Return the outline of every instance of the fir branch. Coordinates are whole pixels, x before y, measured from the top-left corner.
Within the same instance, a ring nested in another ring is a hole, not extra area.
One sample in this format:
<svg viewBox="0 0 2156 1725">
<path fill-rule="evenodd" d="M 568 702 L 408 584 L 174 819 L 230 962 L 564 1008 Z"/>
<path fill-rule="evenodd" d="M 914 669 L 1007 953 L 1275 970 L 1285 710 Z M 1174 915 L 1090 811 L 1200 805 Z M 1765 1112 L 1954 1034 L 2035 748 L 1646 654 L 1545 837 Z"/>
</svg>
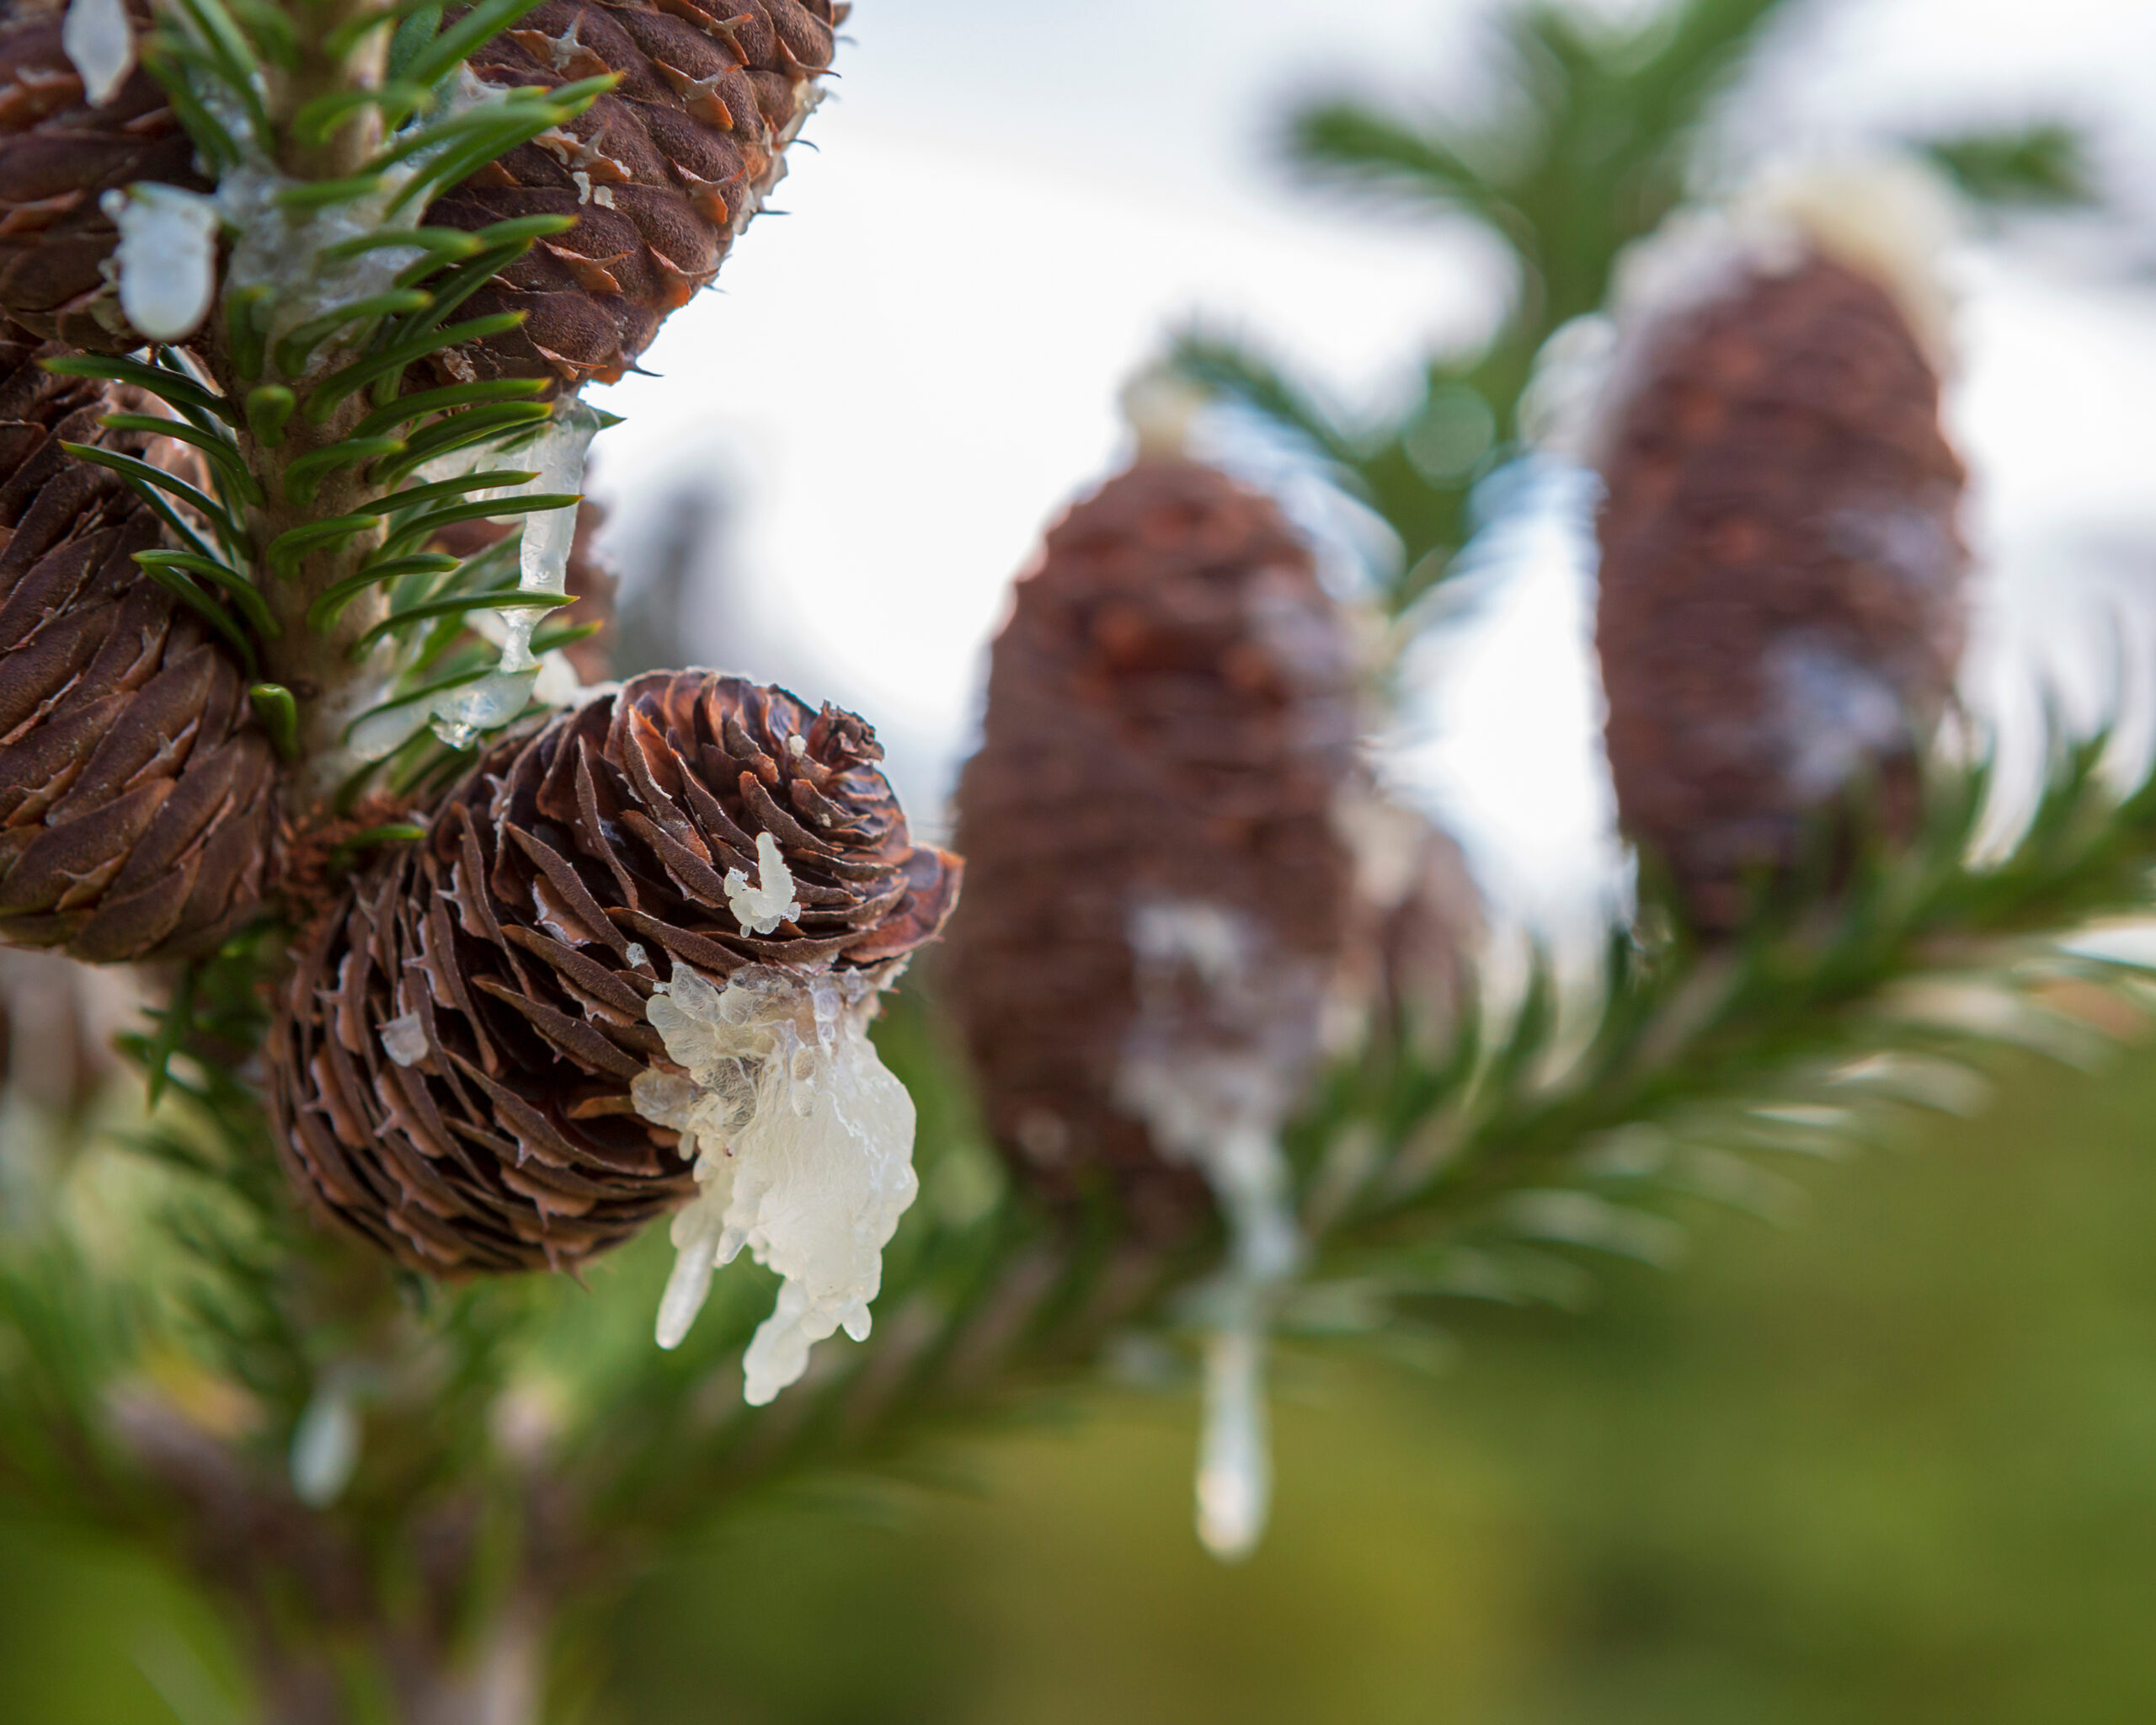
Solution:
<svg viewBox="0 0 2156 1725">
<path fill-rule="evenodd" d="M 1731 70 L 1772 20 L 1781 0 L 1687 0 L 1629 30 L 1595 30 L 1566 8 L 1522 3 L 1502 13 L 1494 61 L 1518 99 L 1503 120 L 1478 130 L 1437 115 L 1401 115 L 1349 95 L 1318 99 L 1291 119 L 1282 144 L 1289 160 L 1317 184 L 1470 216 L 1484 223 L 1514 258 L 1521 279 L 1502 327 L 1481 351 L 1431 360 L 1426 394 L 1392 423 L 1342 435 L 1317 403 L 1320 393 L 1234 344 L 1193 333 L 1177 339 L 1171 363 L 1190 382 L 1274 425 L 1289 441 L 1312 448 L 1326 478 L 1374 510 L 1399 537 L 1399 556 L 1384 586 L 1387 607 L 1401 611 L 1446 575 L 1465 536 L 1467 496 L 1478 478 L 1516 451 L 1521 403 L 1542 345 L 1561 323 L 1602 307 L 1619 252 L 1659 223 L 1678 195 L 1686 152 Z M 1470 398 L 1488 418 L 1486 438 L 1460 439 L 1458 408 Z"/>
</svg>

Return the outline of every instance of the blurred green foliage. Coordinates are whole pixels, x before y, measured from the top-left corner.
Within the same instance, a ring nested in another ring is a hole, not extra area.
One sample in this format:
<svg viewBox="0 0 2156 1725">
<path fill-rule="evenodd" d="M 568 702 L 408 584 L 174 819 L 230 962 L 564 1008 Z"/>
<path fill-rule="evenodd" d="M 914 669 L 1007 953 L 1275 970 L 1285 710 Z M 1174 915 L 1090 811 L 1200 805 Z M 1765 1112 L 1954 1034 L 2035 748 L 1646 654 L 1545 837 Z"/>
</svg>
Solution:
<svg viewBox="0 0 2156 1725">
<path fill-rule="evenodd" d="M 1518 444 L 1523 399 L 1544 344 L 1561 325 L 1602 308 L 1621 248 L 1654 229 L 1682 196 L 1698 135 L 1724 82 L 1786 0 L 1680 0 L 1627 24 L 1614 24 L 1567 5 L 1529 3 L 1499 11 L 1486 77 L 1492 117 L 1465 123 L 1454 115 L 1379 109 L 1352 93 L 1317 102 L 1296 115 L 1281 142 L 1289 163 L 1321 186 L 1410 212 L 1466 216 L 1485 227 L 1507 252 L 1517 275 L 1497 332 L 1478 349 L 1431 357 L 1422 397 L 1381 423 L 1350 424 L 1273 358 L 1199 328 L 1178 339 L 1173 362 L 1191 381 L 1248 408 L 1306 445 L 1334 480 L 1374 510 L 1399 540 L 1385 597 L 1401 609 L 1439 580 L 1469 533 L 1468 499 L 1474 484 Z"/>
<path fill-rule="evenodd" d="M 1201 1555 L 1187 1531 L 1188 1399 L 1101 1389 L 1082 1401 L 1082 1440 L 1049 1429 L 963 1451 L 982 1492 L 766 1500 L 606 1606 L 590 1662 L 608 1725 L 1076 1724 L 1082 1721 L 1517 1725 L 2001 1725 L 2146 1717 L 2156 1705 L 2156 1643 L 2143 1628 L 2156 1595 L 2156 1268 L 2145 1219 L 2156 1212 L 2156 1058 L 2139 1055 L 2097 1081 L 2054 1068 L 2025 1071 L 1993 1117 L 1814 1177 L 1812 1222 L 1786 1233 L 1741 1223 L 1705 1231 L 1684 1274 L 1619 1272 L 1588 1317 L 1456 1310 L 1457 1364 L 1434 1381 L 1293 1354 L 1281 1370 L 1280 1501 L 1273 1536 L 1246 1568 L 1220 1569 Z M 53 1725 L 215 1724 L 232 1665 L 205 1612 L 136 1560 L 13 1526 L 0 1536 L 0 1717 Z"/>
<path fill-rule="evenodd" d="M 1970 196 L 1981 202 L 2011 207 L 2075 206 L 2092 204 L 2097 197 L 2094 170 L 2081 133 L 2061 122 L 2047 121 L 2015 131 L 1956 135 L 1931 141 L 1922 147 L 1924 154 Z"/>
</svg>

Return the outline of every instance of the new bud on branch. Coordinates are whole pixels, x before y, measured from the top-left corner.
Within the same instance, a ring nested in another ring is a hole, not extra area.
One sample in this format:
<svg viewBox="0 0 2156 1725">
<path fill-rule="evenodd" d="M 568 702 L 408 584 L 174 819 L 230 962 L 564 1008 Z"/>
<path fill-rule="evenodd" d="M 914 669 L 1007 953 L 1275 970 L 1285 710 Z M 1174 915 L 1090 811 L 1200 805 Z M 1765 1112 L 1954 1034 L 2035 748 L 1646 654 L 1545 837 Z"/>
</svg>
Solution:
<svg viewBox="0 0 2156 1725">
<path fill-rule="evenodd" d="M 1940 377 L 1924 344 L 1932 307 L 1871 259 L 1801 224 L 1761 244 L 1716 255 L 1663 302 L 1639 307 L 1598 431 L 1595 456 L 1605 481 L 1597 642 L 1608 702 L 1608 747 L 1623 825 L 1664 866 L 1694 926 L 1716 933 L 1741 922 L 1751 895 L 1801 862 L 1809 828 L 1849 796 L 1867 797 L 1879 825 L 1901 837 L 1913 830 L 1928 741 L 1951 699 L 1962 636 L 1966 553 L 1956 523 L 1965 473 L 1940 426 Z"/>
<path fill-rule="evenodd" d="M 958 891 L 958 859 L 911 842 L 870 729 L 851 715 L 712 672 L 654 673 L 497 745 L 429 817 L 427 838 L 377 864 L 306 940 L 270 1044 L 274 1104 L 292 1174 L 322 1210 L 415 1268 L 439 1274 L 569 1267 L 693 1201 L 665 1338 L 678 1342 L 714 1263 L 747 1244 L 787 1278 L 787 1328 L 829 1333 L 873 1296 L 877 1255 L 910 1193 L 911 1108 L 860 1034 L 878 991 L 941 927 Z M 863 1095 L 883 1103 L 882 1118 L 861 1119 Z"/>
</svg>

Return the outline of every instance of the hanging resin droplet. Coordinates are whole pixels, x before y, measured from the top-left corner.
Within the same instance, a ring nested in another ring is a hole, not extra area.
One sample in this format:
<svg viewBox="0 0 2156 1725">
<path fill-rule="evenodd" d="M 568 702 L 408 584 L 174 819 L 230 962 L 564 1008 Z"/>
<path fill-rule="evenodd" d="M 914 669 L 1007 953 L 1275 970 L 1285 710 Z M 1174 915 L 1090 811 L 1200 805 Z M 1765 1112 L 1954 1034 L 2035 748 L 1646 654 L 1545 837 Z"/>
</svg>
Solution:
<svg viewBox="0 0 2156 1725">
<path fill-rule="evenodd" d="M 328 1508 L 341 1496 L 356 1471 L 361 1451 L 361 1428 L 350 1387 L 340 1382 L 325 1381 L 319 1386 L 295 1426 L 287 1465 L 294 1493 L 306 1505 L 317 1509 Z"/>
<path fill-rule="evenodd" d="M 869 1306 L 880 1288 L 882 1249 L 919 1188 L 910 1162 L 915 1113 L 905 1090 L 882 1064 L 865 1029 L 875 993 L 864 979 L 749 967 L 720 988 L 680 964 L 646 1012 L 684 1076 L 654 1069 L 635 1081 L 631 1096 L 643 1117 L 679 1133 L 695 1152 L 699 1196 L 671 1225 L 678 1259 L 660 1305 L 656 1339 L 669 1348 L 683 1341 L 708 1291 L 712 1270 L 744 1250 L 784 1278 L 775 1311 L 756 1332 L 744 1361 L 746 1402 L 763 1406 L 805 1372 L 812 1345 L 842 1327 L 857 1341 L 870 1333 Z"/>
<path fill-rule="evenodd" d="M 1198 1534 L 1209 1552 L 1224 1562 L 1240 1562 L 1256 1551 L 1269 1517 L 1272 1478 L 1265 1376 L 1267 1323 L 1258 1290 L 1247 1287 L 1234 1290 L 1231 1311 L 1217 1319 L 1203 1342 L 1204 1415 L 1196 1488 Z"/>
<path fill-rule="evenodd" d="M 105 105 L 125 81 L 136 61 L 133 30 L 125 12 L 125 0 L 71 0 L 62 26 L 61 39 L 64 51 L 83 80 L 85 96 L 93 107 Z"/>
<path fill-rule="evenodd" d="M 133 328 L 154 341 L 175 341 L 191 334 L 206 317 L 215 293 L 219 211 L 214 199 L 163 184 L 143 184 L 105 194 L 99 205 L 120 233 L 116 255 L 121 307 Z"/>
</svg>

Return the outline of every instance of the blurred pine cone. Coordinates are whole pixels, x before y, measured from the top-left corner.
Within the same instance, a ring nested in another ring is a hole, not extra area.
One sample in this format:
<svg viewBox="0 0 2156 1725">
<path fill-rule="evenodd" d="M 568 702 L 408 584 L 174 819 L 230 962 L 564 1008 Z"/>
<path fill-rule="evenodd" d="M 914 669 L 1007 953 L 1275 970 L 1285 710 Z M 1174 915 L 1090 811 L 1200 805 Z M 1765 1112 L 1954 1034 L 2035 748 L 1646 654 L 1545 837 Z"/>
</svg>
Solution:
<svg viewBox="0 0 2156 1725">
<path fill-rule="evenodd" d="M 270 1046 L 272 1101 L 290 1172 L 318 1208 L 415 1268 L 438 1274 L 570 1267 L 696 1195 L 676 1134 L 647 1123 L 631 1103 L 630 1084 L 666 1055 L 645 1007 L 680 964 L 719 980 L 752 964 L 857 971 L 879 980 L 939 929 L 958 889 L 958 859 L 910 841 L 871 729 L 851 715 L 728 677 L 688 671 L 655 673 L 497 745 L 431 815 L 427 839 L 379 862 L 305 942 Z"/>
<path fill-rule="evenodd" d="M 99 206 L 103 193 L 139 181 L 154 181 L 201 191 L 208 186 L 194 168 L 194 148 L 154 78 L 137 66 L 103 105 L 93 106 L 61 40 L 66 0 L 14 0 L 0 17 L 0 312 L 34 334 L 88 350 L 121 352 L 142 344 L 127 327 L 103 267 L 117 242 L 116 229 Z M 148 24 L 147 4 L 130 0 L 129 10 L 139 30 Z"/>
<path fill-rule="evenodd" d="M 275 777 L 271 748 L 252 721 L 241 672 L 195 617 L 142 574 L 131 554 L 161 543 L 160 523 L 115 475 L 67 457 L 59 441 L 115 442 L 98 424 L 110 404 L 101 384 L 51 377 L 34 362 L 51 351 L 20 329 L 0 325 L 0 939 L 17 947 L 58 947 L 88 963 L 189 954 L 213 946 L 255 912 L 263 885 Z"/>
<path fill-rule="evenodd" d="M 958 843 L 968 857 L 969 887 L 941 967 L 979 1074 L 992 1132 L 1027 1181 L 1058 1201 L 1105 1183 L 1118 1188 L 1142 1230 L 1171 1231 L 1204 1203 L 1203 1182 L 1171 1144 L 1180 1104 L 1285 1114 L 1318 1053 L 1324 1008 L 1360 916 L 1342 809 L 1363 793 L 1358 659 L 1343 615 L 1318 585 L 1310 553 L 1269 501 L 1204 465 L 1149 458 L 1077 506 L 1049 535 L 1043 563 L 1016 587 L 1013 613 L 993 646 L 985 739 L 960 783 Z"/>
<path fill-rule="evenodd" d="M 1962 636 L 1966 552 L 1955 523 L 1965 472 L 1940 427 L 1940 381 L 1894 295 L 1870 275 L 1815 251 L 1788 268 L 1742 268 L 1712 296 L 1670 313 L 1650 329 L 1608 420 L 1599 462 L 1605 482 L 1597 642 L 1608 706 L 1607 743 L 1623 825 L 1667 868 L 1688 916 L 1700 931 L 1725 932 L 1740 923 L 1756 884 L 1800 864 L 1811 825 L 1862 784 L 1886 833 L 1907 836 L 1918 819 L 1924 748 L 1951 700 Z"/>
<path fill-rule="evenodd" d="M 48 1117 L 77 1119 L 93 1108 L 122 1069 L 114 1039 L 139 1017 L 145 1003 L 134 972 L 122 969 L 92 969 L 55 953 L 0 949 L 0 1110 L 24 1101 Z"/>
<path fill-rule="evenodd" d="M 494 86 L 552 86 L 615 72 L 623 82 L 575 120 L 490 164 L 429 211 L 428 221 L 472 230 L 510 217 L 552 213 L 577 216 L 578 227 L 535 248 L 469 302 L 467 315 L 519 309 L 530 314 L 522 329 L 446 356 L 444 367 L 456 377 L 512 376 L 556 378 L 567 384 L 618 379 L 649 343 L 664 318 L 713 280 L 730 246 L 785 172 L 784 152 L 815 104 L 847 5 L 830 0 L 547 0 L 472 56 L 472 72 Z"/>
<path fill-rule="evenodd" d="M 1486 935 L 1483 900 L 1460 845 L 1450 835 L 1417 814 L 1383 804 L 1365 815 L 1364 890 L 1375 924 L 1370 948 L 1377 974 L 1369 991 L 1380 1013 L 1381 1034 L 1406 1042 L 1431 1058 L 1443 1054 L 1470 1009 L 1476 985 L 1476 957 Z"/>
</svg>

